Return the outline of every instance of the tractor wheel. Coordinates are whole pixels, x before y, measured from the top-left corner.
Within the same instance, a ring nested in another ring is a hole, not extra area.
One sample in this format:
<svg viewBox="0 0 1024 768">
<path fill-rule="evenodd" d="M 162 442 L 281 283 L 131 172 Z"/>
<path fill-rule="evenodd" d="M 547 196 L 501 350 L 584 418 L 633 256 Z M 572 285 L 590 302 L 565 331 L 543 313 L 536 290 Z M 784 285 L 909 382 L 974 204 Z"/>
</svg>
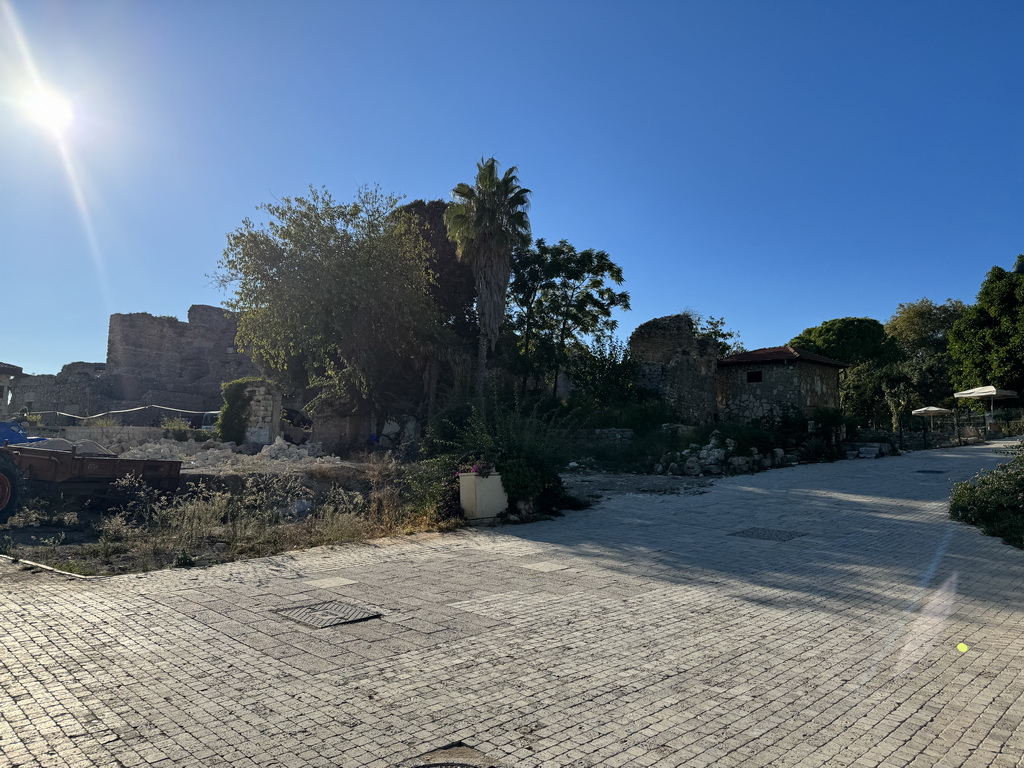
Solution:
<svg viewBox="0 0 1024 768">
<path fill-rule="evenodd" d="M 0 449 L 0 524 L 4 523 L 19 510 L 24 497 L 25 487 L 25 481 L 18 466 L 6 451 Z"/>
</svg>

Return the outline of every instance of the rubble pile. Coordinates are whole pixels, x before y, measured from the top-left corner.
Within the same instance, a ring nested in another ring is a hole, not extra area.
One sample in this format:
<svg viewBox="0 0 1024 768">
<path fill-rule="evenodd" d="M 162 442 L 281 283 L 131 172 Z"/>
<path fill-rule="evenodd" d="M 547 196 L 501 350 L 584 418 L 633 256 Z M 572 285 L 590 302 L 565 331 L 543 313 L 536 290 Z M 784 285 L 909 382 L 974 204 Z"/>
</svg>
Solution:
<svg viewBox="0 0 1024 768">
<path fill-rule="evenodd" d="M 124 450 L 119 457 L 126 459 L 169 460 L 182 462 L 182 469 L 220 469 L 235 468 L 239 471 L 263 471 L 302 470 L 317 466 L 334 466 L 343 463 L 337 456 L 324 456 L 320 444 L 311 444 L 300 446 L 290 444 L 278 437 L 274 443 L 264 447 L 255 455 L 242 451 L 232 442 L 223 443 L 215 440 L 182 442 L 164 438 L 160 440 Z"/>
<path fill-rule="evenodd" d="M 265 446 L 261 449 L 259 455 L 272 459 L 279 460 L 295 461 L 323 456 L 322 446 L 318 443 L 310 443 L 300 446 L 286 442 L 282 437 L 278 436 L 273 444 Z"/>
</svg>

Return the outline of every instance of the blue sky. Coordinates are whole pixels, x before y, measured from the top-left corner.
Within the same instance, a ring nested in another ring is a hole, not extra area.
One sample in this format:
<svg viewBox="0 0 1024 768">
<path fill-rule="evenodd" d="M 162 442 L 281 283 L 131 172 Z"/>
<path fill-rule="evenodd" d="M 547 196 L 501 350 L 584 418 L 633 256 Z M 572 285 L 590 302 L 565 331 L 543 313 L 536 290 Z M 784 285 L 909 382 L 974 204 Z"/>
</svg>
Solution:
<svg viewBox="0 0 1024 768">
<path fill-rule="evenodd" d="M 261 203 L 324 185 L 341 201 L 369 182 L 412 199 L 448 198 L 455 183 L 470 181 L 483 155 L 519 167 L 522 183 L 533 190 L 531 216 L 535 236 L 606 250 L 623 267 L 634 310 L 620 317 L 621 336 L 648 319 L 688 309 L 724 318 L 749 348 L 783 344 L 806 327 L 843 315 L 887 319 L 901 301 L 972 299 L 992 265 L 1010 267 L 1023 248 L 1024 5 L 1017 2 L 762 2 L 387 2 L 0 0 L 17 19 L 40 76 L 71 101 L 76 117 L 63 139 L 73 178 L 54 137 L 27 119 L 18 101 L 29 76 L 7 14 L 0 13 L 0 271 L 7 319 L 0 359 L 34 373 L 54 373 L 67 361 L 104 361 L 109 313 L 141 311 L 184 318 L 189 304 L 221 302 L 225 297 L 209 280 L 230 232 Z"/>
</svg>

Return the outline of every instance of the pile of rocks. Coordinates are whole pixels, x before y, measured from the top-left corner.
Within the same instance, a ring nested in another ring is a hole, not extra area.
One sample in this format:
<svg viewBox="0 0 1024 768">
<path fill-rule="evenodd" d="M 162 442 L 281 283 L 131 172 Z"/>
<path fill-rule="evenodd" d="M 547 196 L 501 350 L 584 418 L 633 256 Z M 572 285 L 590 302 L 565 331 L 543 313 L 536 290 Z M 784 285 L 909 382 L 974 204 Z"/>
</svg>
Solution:
<svg viewBox="0 0 1024 768">
<path fill-rule="evenodd" d="M 282 437 L 278 436 L 273 444 L 265 446 L 260 450 L 259 455 L 273 460 L 298 461 L 310 458 L 315 458 L 323 456 L 322 446 L 318 443 L 308 443 L 301 446 L 286 442 Z"/>
<path fill-rule="evenodd" d="M 737 453 L 737 444 L 733 439 L 721 439 L 720 433 L 715 431 L 706 445 L 691 444 L 686 450 L 664 454 L 654 468 L 656 474 L 682 475 L 694 477 L 701 477 L 708 475 L 743 474 L 778 467 L 788 466 L 799 462 L 799 458 L 792 454 L 786 454 L 782 448 L 774 448 L 770 454 L 761 454 L 755 447 L 745 454 Z"/>
<path fill-rule="evenodd" d="M 279 437 L 273 444 L 264 447 L 254 454 L 255 447 L 246 446 L 238 447 L 235 443 L 210 440 L 198 443 L 194 440 L 183 442 L 165 439 L 130 448 L 119 454 L 124 459 L 169 460 L 181 461 L 183 470 L 198 468 L 205 469 L 222 469 L 235 468 L 239 471 L 274 471 L 307 469 L 314 466 L 333 466 L 342 464 L 340 458 L 332 456 L 323 456 L 321 446 L 317 444 L 298 446 L 288 443 Z"/>
</svg>

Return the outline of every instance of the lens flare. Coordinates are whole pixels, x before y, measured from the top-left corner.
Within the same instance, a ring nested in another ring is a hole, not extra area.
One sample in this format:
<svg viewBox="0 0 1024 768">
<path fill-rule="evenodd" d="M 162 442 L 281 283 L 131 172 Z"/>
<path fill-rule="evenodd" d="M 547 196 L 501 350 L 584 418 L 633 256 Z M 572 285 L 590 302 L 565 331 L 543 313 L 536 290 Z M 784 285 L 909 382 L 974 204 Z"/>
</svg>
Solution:
<svg viewBox="0 0 1024 768">
<path fill-rule="evenodd" d="M 21 57 L 26 88 L 19 104 L 27 117 L 51 135 L 59 153 L 66 175 L 69 189 L 80 218 L 98 282 L 106 305 L 109 311 L 110 297 L 104 259 L 101 252 L 79 172 L 72 156 L 67 134 L 74 122 L 74 111 L 69 100 L 47 85 L 37 66 L 27 39 L 22 29 L 10 0 L 0 0 L 0 21 L 5 21 Z"/>
<path fill-rule="evenodd" d="M 22 105 L 26 114 L 32 121 L 45 130 L 58 138 L 63 137 L 74 121 L 74 113 L 70 101 L 55 91 L 45 86 L 38 86 L 23 100 Z"/>
</svg>

